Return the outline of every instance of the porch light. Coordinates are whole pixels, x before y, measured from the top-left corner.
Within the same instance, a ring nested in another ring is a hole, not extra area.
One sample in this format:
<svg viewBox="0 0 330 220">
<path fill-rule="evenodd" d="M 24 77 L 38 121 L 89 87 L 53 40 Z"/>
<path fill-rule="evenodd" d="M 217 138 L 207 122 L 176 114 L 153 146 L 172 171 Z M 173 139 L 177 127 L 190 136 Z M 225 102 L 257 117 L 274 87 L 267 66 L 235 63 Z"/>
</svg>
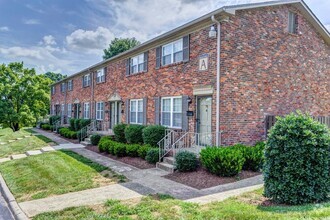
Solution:
<svg viewBox="0 0 330 220">
<path fill-rule="evenodd" d="M 214 26 L 211 26 L 209 33 L 209 38 L 215 38 L 217 35 L 217 31 L 216 31 Z"/>
</svg>

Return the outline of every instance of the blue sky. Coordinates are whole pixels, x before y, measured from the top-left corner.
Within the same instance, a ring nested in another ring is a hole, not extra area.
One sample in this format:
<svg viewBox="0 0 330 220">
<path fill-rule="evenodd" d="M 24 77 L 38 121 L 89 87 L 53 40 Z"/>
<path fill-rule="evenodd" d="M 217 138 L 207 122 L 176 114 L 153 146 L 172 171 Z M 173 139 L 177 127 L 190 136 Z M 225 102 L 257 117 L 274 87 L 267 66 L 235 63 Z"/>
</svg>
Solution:
<svg viewBox="0 0 330 220">
<path fill-rule="evenodd" d="M 142 42 L 174 28 L 184 23 L 225 5 L 264 1 L 262 0 L 169 0 L 165 1 L 145 0 L 38 0 L 0 0 L 0 63 L 8 63 L 14 61 L 23 61 L 27 67 L 34 67 L 39 74 L 49 71 L 59 72 L 70 75 L 102 60 L 103 51 L 114 37 L 135 37 Z M 330 30 L 330 18 L 329 14 L 330 6 L 330 0 L 307 0 L 305 1 L 324 25 Z"/>
</svg>

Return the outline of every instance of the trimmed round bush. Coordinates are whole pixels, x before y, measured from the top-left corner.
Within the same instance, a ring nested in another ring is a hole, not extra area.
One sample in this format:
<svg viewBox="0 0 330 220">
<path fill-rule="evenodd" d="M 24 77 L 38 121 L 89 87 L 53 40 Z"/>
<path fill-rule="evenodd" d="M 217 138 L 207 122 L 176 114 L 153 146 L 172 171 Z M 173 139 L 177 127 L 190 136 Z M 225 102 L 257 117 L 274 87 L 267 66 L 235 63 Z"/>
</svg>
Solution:
<svg viewBox="0 0 330 220">
<path fill-rule="evenodd" d="M 113 151 L 114 155 L 116 155 L 118 157 L 122 157 L 126 156 L 126 144 L 112 141 L 114 145 L 113 146 Z"/>
<path fill-rule="evenodd" d="M 228 177 L 237 175 L 242 169 L 245 160 L 241 151 L 237 149 L 229 147 L 208 147 L 204 149 L 203 148 L 200 154 L 200 159 L 201 161 L 203 166 L 210 172 L 216 175 L 221 176 Z"/>
<path fill-rule="evenodd" d="M 158 142 L 164 137 L 165 133 L 165 127 L 160 125 L 151 125 L 146 127 L 145 127 L 142 132 L 142 135 L 144 144 L 148 144 L 154 147 L 158 147 Z"/>
<path fill-rule="evenodd" d="M 181 172 L 185 172 L 194 171 L 197 169 L 198 165 L 198 160 L 195 154 L 191 152 L 183 151 L 178 153 L 177 153 L 175 157 L 175 165 L 177 170 Z"/>
<path fill-rule="evenodd" d="M 150 150 L 152 147 L 149 145 L 143 145 L 139 147 L 138 152 L 138 156 L 143 159 L 145 160 L 148 150 Z"/>
<path fill-rule="evenodd" d="M 159 149 L 157 148 L 152 148 L 148 150 L 147 153 L 147 154 L 145 158 L 148 163 L 152 164 L 156 164 L 159 160 Z"/>
<path fill-rule="evenodd" d="M 138 157 L 138 151 L 140 147 L 140 145 L 136 144 L 127 144 L 126 147 L 126 155 L 132 157 Z"/>
<path fill-rule="evenodd" d="M 101 138 L 101 136 L 97 134 L 93 134 L 95 135 L 91 135 L 91 144 L 94 145 L 98 145 L 99 142 Z"/>
<path fill-rule="evenodd" d="M 307 115 L 298 112 L 297 114 L 292 113 L 282 118 L 277 118 L 277 121 L 270 131 L 266 145 L 265 152 L 265 164 L 263 169 L 264 175 L 264 195 L 277 203 L 283 203 L 293 205 L 325 201 L 329 198 L 330 192 L 330 138 L 329 129 L 325 126 L 315 121 Z"/>
<path fill-rule="evenodd" d="M 107 151 L 106 145 L 107 147 L 107 141 L 108 143 L 111 139 L 111 136 L 102 136 L 98 144 L 98 147 L 100 152 L 104 152 Z"/>
<path fill-rule="evenodd" d="M 126 143 L 127 142 L 125 136 L 125 128 L 128 126 L 125 124 L 118 124 L 116 125 L 115 125 L 113 129 L 115 140 L 122 143 Z"/>
<path fill-rule="evenodd" d="M 142 125 L 136 125 L 132 124 L 134 125 L 130 125 L 125 128 L 125 137 L 128 143 L 133 144 L 139 144 L 143 143 L 142 132 L 142 130 L 146 127 Z"/>
</svg>

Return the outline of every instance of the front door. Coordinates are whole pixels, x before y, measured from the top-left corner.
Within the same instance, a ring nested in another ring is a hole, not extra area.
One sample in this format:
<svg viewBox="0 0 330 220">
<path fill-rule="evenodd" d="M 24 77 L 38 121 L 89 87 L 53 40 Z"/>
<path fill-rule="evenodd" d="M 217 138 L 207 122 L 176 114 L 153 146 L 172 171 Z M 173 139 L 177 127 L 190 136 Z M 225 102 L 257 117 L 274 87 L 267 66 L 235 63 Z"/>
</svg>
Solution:
<svg viewBox="0 0 330 220">
<path fill-rule="evenodd" d="M 114 129 L 113 128 L 115 125 L 120 123 L 121 113 L 121 108 L 120 101 L 112 101 L 114 102 L 110 102 L 110 129 Z"/>
<path fill-rule="evenodd" d="M 208 146 L 212 145 L 212 132 L 211 128 L 212 114 L 212 97 L 208 96 L 203 96 L 205 97 L 197 97 L 197 131 L 199 134 L 197 137 L 197 144 L 201 146 Z"/>
<path fill-rule="evenodd" d="M 77 119 L 79 118 L 80 110 L 80 104 L 74 104 L 74 118 Z"/>
</svg>

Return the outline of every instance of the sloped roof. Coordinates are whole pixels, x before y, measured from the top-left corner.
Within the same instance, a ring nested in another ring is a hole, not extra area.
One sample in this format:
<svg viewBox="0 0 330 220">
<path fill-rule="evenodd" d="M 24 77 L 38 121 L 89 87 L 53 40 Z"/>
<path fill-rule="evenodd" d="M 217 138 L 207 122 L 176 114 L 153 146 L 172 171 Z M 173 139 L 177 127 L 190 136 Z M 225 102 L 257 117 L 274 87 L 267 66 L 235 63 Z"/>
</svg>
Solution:
<svg viewBox="0 0 330 220">
<path fill-rule="evenodd" d="M 165 33 L 143 43 L 129 50 L 95 64 L 81 71 L 69 76 L 66 78 L 53 84 L 54 85 L 74 77 L 74 76 L 89 72 L 91 70 L 96 68 L 100 68 L 108 63 L 108 62 L 124 58 L 152 47 L 156 44 L 161 44 L 165 40 L 171 37 L 174 37 L 181 33 L 190 29 L 198 26 L 203 23 L 204 25 L 208 23 L 212 25 L 211 16 L 220 17 L 223 15 L 235 15 L 236 10 L 241 10 L 257 8 L 271 6 L 290 4 L 298 8 L 305 17 L 320 34 L 326 43 L 330 45 L 330 33 L 315 15 L 303 0 L 280 0 L 276 1 L 270 1 L 257 3 L 243 4 L 224 6 L 203 16 L 193 20 L 172 30 Z"/>
</svg>

